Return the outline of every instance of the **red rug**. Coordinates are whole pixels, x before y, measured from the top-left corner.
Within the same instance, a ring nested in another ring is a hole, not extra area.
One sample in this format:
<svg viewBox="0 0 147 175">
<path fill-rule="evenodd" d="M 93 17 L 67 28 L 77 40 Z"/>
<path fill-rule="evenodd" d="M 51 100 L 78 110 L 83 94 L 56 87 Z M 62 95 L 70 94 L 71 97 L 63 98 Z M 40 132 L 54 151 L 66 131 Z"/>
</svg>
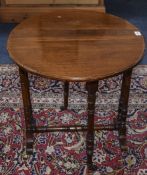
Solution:
<svg viewBox="0 0 147 175">
<path fill-rule="evenodd" d="M 34 152 L 33 156 L 26 157 L 23 145 L 24 117 L 23 113 L 18 70 L 15 65 L 1 65 L 0 68 L 0 174 L 5 175 L 87 175 L 85 144 L 85 139 L 86 133 L 79 132 L 73 133 L 64 133 L 58 132 L 46 134 L 36 134 L 35 137 Z M 97 166 L 97 171 L 92 174 L 95 175 L 147 175 L 147 144 L 146 140 L 147 136 L 147 127 L 146 123 L 147 117 L 147 65 L 142 65 L 134 69 L 131 86 L 127 124 L 127 140 L 128 152 L 125 154 L 120 151 L 117 132 L 107 132 L 105 131 L 95 132 L 95 149 L 93 159 L 94 162 Z M 58 81 L 49 80 L 30 75 L 30 87 L 33 106 L 33 114 L 38 126 L 39 125 L 63 125 L 76 123 L 87 124 L 86 102 L 87 94 L 84 83 L 70 83 L 70 89 L 69 110 L 62 112 L 59 110 L 63 103 L 63 83 Z M 113 118 L 117 116 L 117 110 L 120 91 L 121 80 L 121 76 L 116 76 L 116 77 L 105 80 L 99 82 L 99 87 L 97 95 L 95 118 L 95 123 L 107 123 L 111 122 Z"/>
</svg>

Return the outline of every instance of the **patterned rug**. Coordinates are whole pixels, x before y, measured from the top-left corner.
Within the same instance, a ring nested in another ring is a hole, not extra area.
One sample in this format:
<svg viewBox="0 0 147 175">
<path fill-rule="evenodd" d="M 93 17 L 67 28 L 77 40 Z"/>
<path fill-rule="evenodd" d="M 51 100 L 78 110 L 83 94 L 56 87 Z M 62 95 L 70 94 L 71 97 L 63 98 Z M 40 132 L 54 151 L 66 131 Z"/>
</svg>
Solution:
<svg viewBox="0 0 147 175">
<path fill-rule="evenodd" d="M 0 68 L 0 174 L 5 175 L 84 175 L 88 174 L 86 163 L 85 139 L 86 133 L 84 132 L 77 132 L 73 133 L 67 132 L 59 132 L 43 134 L 35 134 L 34 152 L 32 156 L 26 157 L 25 150 L 23 146 L 24 126 L 24 116 L 23 112 L 19 78 L 17 65 L 1 65 Z M 147 175 L 147 146 L 146 137 L 147 128 L 146 124 L 147 116 L 147 65 L 141 65 L 134 69 L 132 78 L 129 105 L 127 124 L 127 139 L 128 153 L 123 153 L 120 151 L 117 132 L 107 131 L 103 131 L 95 132 L 95 144 L 93 160 L 97 167 L 97 171 L 92 174 L 95 175 Z M 84 83 L 71 83 L 70 88 L 69 109 L 61 113 L 60 108 L 63 104 L 63 83 L 58 81 L 50 80 L 38 77 L 30 74 L 29 76 L 30 80 L 31 99 L 33 104 L 33 115 L 38 125 L 63 125 L 79 123 L 86 125 L 87 123 L 86 102 L 87 94 Z M 95 123 L 110 123 L 117 114 L 118 101 L 120 93 L 121 75 L 115 77 L 100 81 L 97 94 L 95 118 Z"/>
</svg>

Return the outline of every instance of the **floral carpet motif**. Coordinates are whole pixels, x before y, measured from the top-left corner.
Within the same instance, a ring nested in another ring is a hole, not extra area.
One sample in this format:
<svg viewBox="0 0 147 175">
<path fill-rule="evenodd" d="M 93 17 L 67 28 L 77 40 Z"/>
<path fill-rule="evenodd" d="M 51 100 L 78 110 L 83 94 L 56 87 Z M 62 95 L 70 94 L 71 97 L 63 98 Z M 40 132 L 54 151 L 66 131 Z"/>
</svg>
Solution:
<svg viewBox="0 0 147 175">
<path fill-rule="evenodd" d="M 13 65 L 1 65 L 0 68 L 0 174 L 5 175 L 84 175 L 88 174 L 86 163 L 86 146 L 85 144 L 86 132 L 77 132 L 73 133 L 67 132 L 58 132 L 42 134 L 34 134 L 34 152 L 32 156 L 26 156 L 24 146 L 23 148 L 24 138 L 24 117 L 19 76 L 17 66 Z M 132 78 L 127 123 L 127 143 L 128 149 L 127 153 L 122 153 L 119 146 L 118 137 L 118 132 L 104 131 L 95 132 L 95 146 L 94 150 L 93 161 L 97 166 L 97 171 L 93 172 L 93 175 L 146 175 L 147 173 L 147 121 L 147 65 L 140 65 L 134 69 Z M 87 123 L 86 103 L 87 93 L 85 89 L 85 83 L 70 83 L 69 109 L 65 111 L 60 111 L 60 108 L 63 104 L 63 82 L 45 79 L 29 74 L 31 98 L 33 106 L 33 115 L 36 120 L 37 125 L 42 125 L 47 126 L 56 125 L 81 124 L 86 125 Z M 101 123 L 105 124 L 110 123 L 117 115 L 117 111 L 120 92 L 121 80 L 121 75 L 115 77 L 100 81 L 97 95 L 95 117 L 95 123 Z"/>
</svg>

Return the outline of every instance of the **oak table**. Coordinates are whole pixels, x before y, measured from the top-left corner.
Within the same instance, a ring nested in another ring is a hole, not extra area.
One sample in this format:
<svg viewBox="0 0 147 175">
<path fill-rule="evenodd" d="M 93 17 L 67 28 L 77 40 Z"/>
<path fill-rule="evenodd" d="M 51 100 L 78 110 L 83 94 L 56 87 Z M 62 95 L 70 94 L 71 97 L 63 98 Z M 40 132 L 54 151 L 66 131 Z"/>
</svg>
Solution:
<svg viewBox="0 0 147 175">
<path fill-rule="evenodd" d="M 9 37 L 7 47 L 9 54 L 19 67 L 23 101 L 26 127 L 26 149 L 28 154 L 32 154 L 33 150 L 33 133 L 60 131 L 76 131 L 78 130 L 87 131 L 86 147 L 87 153 L 87 163 L 89 170 L 94 168 L 92 160 L 94 145 L 94 130 L 118 130 L 121 149 L 125 151 L 126 145 L 126 125 L 129 91 L 131 79 L 132 68 L 140 61 L 144 51 L 144 40 L 142 35 L 136 27 L 125 20 L 115 16 L 86 10 L 55 10 L 43 16 L 37 16 L 31 17 L 25 20 L 12 31 Z M 67 109 L 68 105 L 68 92 L 69 82 L 86 82 L 86 88 L 88 92 L 88 105 L 87 109 L 88 117 L 88 122 L 87 126 L 81 126 L 57 127 L 53 128 L 47 127 L 37 127 L 33 119 L 29 88 L 28 72 L 52 79 L 64 81 L 64 109 Z M 94 118 L 96 94 L 98 87 L 98 80 L 117 75 L 123 73 L 122 81 L 122 85 L 117 119 L 112 126 L 94 126 Z"/>
</svg>

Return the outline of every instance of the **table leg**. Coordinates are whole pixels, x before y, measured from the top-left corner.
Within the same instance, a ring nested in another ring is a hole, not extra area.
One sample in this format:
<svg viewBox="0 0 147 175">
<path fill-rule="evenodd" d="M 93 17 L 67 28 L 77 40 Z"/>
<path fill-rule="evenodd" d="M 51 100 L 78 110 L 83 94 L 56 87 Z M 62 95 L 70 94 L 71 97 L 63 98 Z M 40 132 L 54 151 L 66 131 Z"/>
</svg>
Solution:
<svg viewBox="0 0 147 175">
<path fill-rule="evenodd" d="M 90 170 L 94 170 L 94 165 L 93 167 L 92 159 L 94 147 L 94 120 L 95 106 L 96 96 L 96 92 L 98 89 L 98 83 L 97 81 L 95 82 L 89 82 L 86 84 L 86 88 L 88 92 L 88 127 L 86 143 L 87 159 L 87 163 L 89 171 Z"/>
<path fill-rule="evenodd" d="M 61 107 L 61 110 L 67 110 L 68 106 L 68 102 L 69 92 L 69 83 L 70 82 L 66 81 L 64 83 L 64 106 Z"/>
<path fill-rule="evenodd" d="M 66 81 L 64 84 L 64 109 L 67 109 L 68 107 L 68 103 L 69 89 L 69 82 Z"/>
<path fill-rule="evenodd" d="M 26 153 L 28 154 L 32 154 L 33 152 L 33 124 L 32 107 L 30 97 L 29 86 L 28 73 L 24 70 L 20 68 L 19 69 L 20 81 L 21 83 L 22 95 L 24 111 L 25 120 L 26 130 Z"/>
<path fill-rule="evenodd" d="M 118 122 L 118 128 L 119 136 L 120 146 L 122 151 L 126 151 L 127 150 L 126 143 L 126 123 L 128 107 L 129 94 L 131 81 L 132 69 L 125 71 L 123 74 L 122 84 L 121 91 L 119 106 L 118 111 L 118 119 L 117 124 Z"/>
</svg>

